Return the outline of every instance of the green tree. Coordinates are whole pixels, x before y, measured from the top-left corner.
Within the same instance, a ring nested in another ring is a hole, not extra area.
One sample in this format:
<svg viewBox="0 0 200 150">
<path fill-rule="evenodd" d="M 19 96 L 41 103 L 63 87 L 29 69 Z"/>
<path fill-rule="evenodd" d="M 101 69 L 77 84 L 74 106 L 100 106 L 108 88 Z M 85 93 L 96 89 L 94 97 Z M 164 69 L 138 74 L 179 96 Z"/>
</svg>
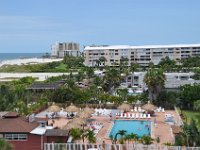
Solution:
<svg viewBox="0 0 200 150">
<path fill-rule="evenodd" d="M 100 63 L 104 65 L 102 66 L 105 66 L 105 64 L 107 61 L 107 59 L 103 56 L 99 58 Z"/>
<path fill-rule="evenodd" d="M 108 69 L 105 73 L 104 80 L 106 85 L 107 84 L 108 85 L 108 89 L 109 89 L 114 86 L 115 87 L 119 85 L 121 78 L 121 76 L 119 70 L 118 70 L 114 68 L 110 68 L 112 69 Z"/>
<path fill-rule="evenodd" d="M 86 73 L 87 78 L 92 78 L 94 75 L 94 69 L 91 67 L 85 67 L 84 70 Z"/>
<path fill-rule="evenodd" d="M 78 128 L 72 128 L 71 130 L 70 128 L 69 135 L 71 135 L 72 136 L 74 140 L 78 140 L 81 139 L 81 130 Z"/>
<path fill-rule="evenodd" d="M 200 146 L 200 131 L 198 130 L 197 123 L 193 119 L 189 122 L 191 123 L 184 123 L 182 127 L 181 126 L 182 130 L 175 138 L 175 144 L 177 145 L 188 146 L 188 147 L 190 146 L 194 147 L 196 146 Z"/>
<path fill-rule="evenodd" d="M 128 89 L 124 88 L 126 89 L 119 89 L 118 88 L 117 93 L 119 96 L 123 101 L 127 101 L 128 93 Z"/>
<path fill-rule="evenodd" d="M 181 106 L 184 108 L 190 109 L 194 107 L 193 106 L 194 102 L 200 99 L 200 84 L 198 84 L 188 85 L 190 84 L 182 86 L 180 88 L 180 96 Z"/>
<path fill-rule="evenodd" d="M 137 71 L 139 67 L 140 67 L 138 63 L 131 63 L 130 70 L 132 72 L 133 72 Z"/>
<path fill-rule="evenodd" d="M 90 144 L 91 143 L 96 143 L 96 138 L 94 132 L 90 130 L 87 130 L 87 138 Z"/>
<path fill-rule="evenodd" d="M 200 100 L 198 100 L 194 102 L 194 109 L 200 111 Z"/>
<path fill-rule="evenodd" d="M 166 79 L 164 73 L 162 69 L 154 69 L 150 68 L 147 72 L 144 77 L 144 81 L 148 87 L 149 97 L 150 100 L 156 100 L 159 92 L 161 91 L 164 85 Z"/>
<path fill-rule="evenodd" d="M 149 136 L 143 135 L 140 140 L 141 140 L 141 143 L 145 145 L 149 145 L 153 143 L 154 139 L 153 139 Z"/>
<path fill-rule="evenodd" d="M 13 146 L 9 143 L 3 139 L 0 138 L 0 150 L 13 150 Z"/>
<path fill-rule="evenodd" d="M 117 136 L 120 135 L 120 140 L 123 141 L 123 137 L 125 136 L 127 131 L 125 130 L 119 130 L 115 135 L 114 140 L 115 138 L 115 144 L 117 140 Z"/>
<path fill-rule="evenodd" d="M 176 61 L 175 60 L 171 60 L 168 56 L 166 57 L 161 59 L 161 60 L 158 65 L 158 66 L 162 68 L 166 71 L 171 71 L 172 68 L 176 67 Z"/>
</svg>

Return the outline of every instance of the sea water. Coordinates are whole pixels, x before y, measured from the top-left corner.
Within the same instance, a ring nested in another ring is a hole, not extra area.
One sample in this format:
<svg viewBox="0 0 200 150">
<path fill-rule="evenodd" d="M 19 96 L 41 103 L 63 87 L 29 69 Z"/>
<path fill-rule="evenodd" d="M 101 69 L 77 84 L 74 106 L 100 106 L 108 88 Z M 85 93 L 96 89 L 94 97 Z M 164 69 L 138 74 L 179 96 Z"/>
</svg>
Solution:
<svg viewBox="0 0 200 150">
<path fill-rule="evenodd" d="M 6 60 L 21 59 L 26 58 L 30 58 L 41 57 L 45 55 L 45 53 L 0 53 L 0 62 Z"/>
</svg>

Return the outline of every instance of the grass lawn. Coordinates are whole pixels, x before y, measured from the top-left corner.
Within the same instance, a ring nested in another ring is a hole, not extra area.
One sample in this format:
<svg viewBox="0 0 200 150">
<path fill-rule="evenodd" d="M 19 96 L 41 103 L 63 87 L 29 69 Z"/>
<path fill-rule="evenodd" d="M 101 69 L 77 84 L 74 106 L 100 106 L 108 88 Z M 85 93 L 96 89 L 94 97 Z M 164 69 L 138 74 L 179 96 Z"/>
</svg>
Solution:
<svg viewBox="0 0 200 150">
<path fill-rule="evenodd" d="M 197 122 L 199 129 L 200 127 L 200 112 L 188 111 L 183 111 L 183 113 L 186 117 L 188 119 L 186 119 L 188 123 L 190 122 L 192 118 Z"/>
<path fill-rule="evenodd" d="M 60 65 L 56 67 L 56 70 L 63 70 L 63 71 L 67 70 L 66 67 L 67 66 L 63 63 L 60 63 Z"/>
</svg>

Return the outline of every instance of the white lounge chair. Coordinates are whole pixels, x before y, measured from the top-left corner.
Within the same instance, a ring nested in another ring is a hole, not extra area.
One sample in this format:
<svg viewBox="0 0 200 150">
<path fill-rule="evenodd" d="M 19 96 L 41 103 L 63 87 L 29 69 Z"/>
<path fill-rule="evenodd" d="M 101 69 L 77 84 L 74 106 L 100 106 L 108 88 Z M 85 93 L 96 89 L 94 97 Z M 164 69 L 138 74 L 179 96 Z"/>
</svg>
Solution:
<svg viewBox="0 0 200 150">
<path fill-rule="evenodd" d="M 163 112 L 165 112 L 165 109 L 163 108 L 160 110 Z"/>
<path fill-rule="evenodd" d="M 138 119 L 139 118 L 139 114 L 137 114 L 139 113 L 135 114 L 135 118 Z"/>
<path fill-rule="evenodd" d="M 141 112 L 142 112 L 142 111 L 141 107 L 138 107 L 138 111 Z"/>
<path fill-rule="evenodd" d="M 133 112 L 131 118 L 134 119 L 135 118 L 135 114 Z"/>
<path fill-rule="evenodd" d="M 146 113 L 145 115 L 144 113 L 143 118 L 146 119 L 147 117 Z"/>
<path fill-rule="evenodd" d="M 74 137 L 70 136 L 67 141 L 67 143 L 72 143 L 73 138 Z"/>
<path fill-rule="evenodd" d="M 137 107 L 134 107 L 134 111 L 137 112 Z"/>
<path fill-rule="evenodd" d="M 124 117 L 125 118 L 127 118 L 127 114 L 125 112 Z"/>
<path fill-rule="evenodd" d="M 123 118 L 123 113 L 121 113 L 120 116 L 120 118 Z"/>
<path fill-rule="evenodd" d="M 139 118 L 142 119 L 143 119 L 143 115 L 144 114 L 140 113 Z"/>
<path fill-rule="evenodd" d="M 157 112 L 161 112 L 161 109 L 159 108 L 158 107 Z"/>
<path fill-rule="evenodd" d="M 135 110 L 131 109 L 131 113 L 132 112 Z"/>
<path fill-rule="evenodd" d="M 150 114 L 148 114 L 147 117 L 149 120 L 151 118 Z"/>
</svg>

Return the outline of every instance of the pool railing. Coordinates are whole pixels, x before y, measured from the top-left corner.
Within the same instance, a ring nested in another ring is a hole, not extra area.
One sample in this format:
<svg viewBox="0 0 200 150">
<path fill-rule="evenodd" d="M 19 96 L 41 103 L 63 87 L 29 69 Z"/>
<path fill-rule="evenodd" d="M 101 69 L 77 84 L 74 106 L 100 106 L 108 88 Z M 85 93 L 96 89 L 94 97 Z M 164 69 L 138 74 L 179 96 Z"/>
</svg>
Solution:
<svg viewBox="0 0 200 150">
<path fill-rule="evenodd" d="M 86 150 L 90 149 L 101 150 L 200 150 L 200 147 L 193 147 L 175 146 L 168 146 L 155 144 L 149 145 L 144 145 L 139 143 L 127 144 L 97 144 L 75 143 L 45 143 L 44 146 L 44 150 Z"/>
</svg>

